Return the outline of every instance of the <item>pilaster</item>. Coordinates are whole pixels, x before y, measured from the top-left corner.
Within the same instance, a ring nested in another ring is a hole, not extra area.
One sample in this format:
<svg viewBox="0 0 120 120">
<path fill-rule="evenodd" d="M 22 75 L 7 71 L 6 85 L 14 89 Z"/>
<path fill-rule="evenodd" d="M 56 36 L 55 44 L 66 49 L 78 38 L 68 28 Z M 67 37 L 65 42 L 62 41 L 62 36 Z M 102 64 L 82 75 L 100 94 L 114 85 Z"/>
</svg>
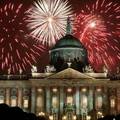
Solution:
<svg viewBox="0 0 120 120">
<path fill-rule="evenodd" d="M 36 104 L 36 88 L 32 88 L 31 91 L 31 112 L 34 113 L 35 113 L 35 109 L 36 105 L 35 102 Z"/>
</svg>

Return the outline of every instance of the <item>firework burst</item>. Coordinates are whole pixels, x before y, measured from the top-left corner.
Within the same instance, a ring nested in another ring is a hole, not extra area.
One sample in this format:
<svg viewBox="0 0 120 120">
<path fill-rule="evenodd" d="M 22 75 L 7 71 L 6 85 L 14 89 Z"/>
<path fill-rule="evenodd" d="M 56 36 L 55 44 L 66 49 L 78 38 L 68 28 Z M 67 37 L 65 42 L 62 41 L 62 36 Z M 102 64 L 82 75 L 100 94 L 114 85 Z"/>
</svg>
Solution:
<svg viewBox="0 0 120 120">
<path fill-rule="evenodd" d="M 75 35 L 80 38 L 80 39 L 86 47 L 88 49 L 89 55 L 89 60 L 93 67 L 98 71 L 100 71 L 104 65 L 105 66 L 110 70 L 114 70 L 112 69 L 115 68 L 116 64 L 117 66 L 119 65 L 120 67 L 120 46 L 119 48 L 120 43 L 119 38 L 120 40 L 120 3 L 112 2 L 109 0 L 109 2 L 106 0 L 97 0 L 95 3 L 91 4 L 86 4 L 82 7 L 80 12 L 79 15 L 76 16 L 75 23 Z"/>
<path fill-rule="evenodd" d="M 72 15 L 71 8 L 70 4 L 69 6 L 67 0 L 64 1 L 60 0 L 40 0 L 36 2 L 35 1 L 34 6 L 33 6 L 26 12 L 27 14 L 27 20 L 26 20 L 28 24 L 27 25 L 30 30 L 30 35 L 41 42 L 42 44 L 52 46 L 50 45 L 54 45 L 56 41 L 57 40 L 65 34 L 66 24 L 67 17 Z"/>
<path fill-rule="evenodd" d="M 3 5 L 0 9 L 0 46 L 0 68 L 2 73 L 2 71 L 5 72 L 14 73 L 19 72 L 19 70 L 25 71 L 26 70 L 32 66 L 32 64 L 36 63 L 37 57 L 39 57 L 43 49 L 40 45 L 36 45 L 35 43 L 31 42 L 33 40 L 27 40 L 26 36 L 25 38 L 26 33 L 25 26 L 23 22 L 24 20 L 23 13 L 24 11 L 22 10 L 23 4 L 14 4 L 9 2 L 9 4 Z"/>
</svg>

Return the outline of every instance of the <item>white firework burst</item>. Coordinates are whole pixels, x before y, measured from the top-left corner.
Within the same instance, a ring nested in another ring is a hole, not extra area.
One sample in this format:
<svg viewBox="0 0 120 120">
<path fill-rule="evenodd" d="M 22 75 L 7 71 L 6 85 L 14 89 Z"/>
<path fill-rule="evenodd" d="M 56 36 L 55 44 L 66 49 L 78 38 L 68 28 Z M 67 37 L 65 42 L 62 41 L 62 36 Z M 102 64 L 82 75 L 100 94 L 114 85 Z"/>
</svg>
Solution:
<svg viewBox="0 0 120 120">
<path fill-rule="evenodd" d="M 57 40 L 65 34 L 66 29 L 66 25 L 68 16 L 72 16 L 72 10 L 70 5 L 68 5 L 68 0 L 62 1 L 64 0 L 40 0 L 36 2 L 35 2 L 33 6 L 27 11 L 27 25 L 30 31 L 30 35 L 40 41 L 42 44 L 52 46 L 56 41 Z"/>
</svg>

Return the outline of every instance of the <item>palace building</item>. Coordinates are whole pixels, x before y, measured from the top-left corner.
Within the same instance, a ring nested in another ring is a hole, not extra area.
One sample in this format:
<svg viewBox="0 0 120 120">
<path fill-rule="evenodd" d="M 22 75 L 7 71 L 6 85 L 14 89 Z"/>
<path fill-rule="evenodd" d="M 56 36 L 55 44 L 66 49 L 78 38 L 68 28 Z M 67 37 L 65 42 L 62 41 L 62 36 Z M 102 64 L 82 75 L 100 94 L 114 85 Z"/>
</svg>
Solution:
<svg viewBox="0 0 120 120">
<path fill-rule="evenodd" d="M 80 41 L 78 39 L 71 35 L 70 30 L 70 26 L 68 22 L 67 28 L 68 26 L 67 34 L 57 42 L 55 46 L 50 50 L 50 65 L 46 66 L 44 73 L 38 73 L 36 67 L 33 67 L 31 75 L 25 75 L 21 74 L 17 75 L 0 75 L 0 103 L 5 103 L 11 106 L 18 106 L 26 111 L 35 113 L 37 115 L 45 114 L 50 116 L 49 118 L 52 120 L 90 120 L 94 120 L 108 114 L 116 114 L 120 113 L 120 83 L 118 79 L 113 81 L 108 78 L 106 69 L 104 72 L 99 73 L 95 73 L 91 66 L 88 64 L 87 51 Z"/>
</svg>

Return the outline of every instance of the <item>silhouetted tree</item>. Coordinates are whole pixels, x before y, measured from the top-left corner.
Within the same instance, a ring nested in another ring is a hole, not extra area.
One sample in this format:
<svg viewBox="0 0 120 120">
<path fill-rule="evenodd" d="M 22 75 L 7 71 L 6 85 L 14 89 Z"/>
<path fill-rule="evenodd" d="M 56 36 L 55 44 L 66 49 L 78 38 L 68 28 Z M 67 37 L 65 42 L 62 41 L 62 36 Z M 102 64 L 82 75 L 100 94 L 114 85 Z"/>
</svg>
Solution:
<svg viewBox="0 0 120 120">
<path fill-rule="evenodd" d="M 46 119 L 45 119 L 41 118 L 43 119 L 38 119 L 38 118 L 35 114 L 31 113 L 24 112 L 21 108 L 17 107 L 11 107 L 5 104 L 0 104 L 0 120 L 48 120 Z"/>
</svg>

